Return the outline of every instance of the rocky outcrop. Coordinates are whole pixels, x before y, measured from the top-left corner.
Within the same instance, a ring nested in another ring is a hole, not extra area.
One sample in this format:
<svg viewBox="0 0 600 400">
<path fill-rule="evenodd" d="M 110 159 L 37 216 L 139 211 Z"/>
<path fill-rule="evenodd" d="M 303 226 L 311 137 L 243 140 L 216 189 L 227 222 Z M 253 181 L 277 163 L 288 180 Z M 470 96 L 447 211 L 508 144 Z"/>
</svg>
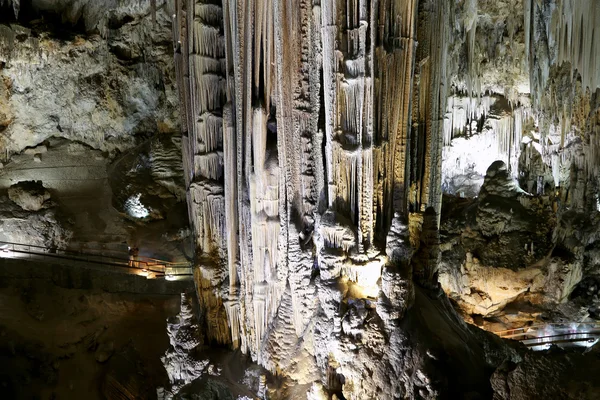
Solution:
<svg viewBox="0 0 600 400">
<path fill-rule="evenodd" d="M 0 124 L 3 135 L 0 145 L 3 155 L 15 154 L 28 147 L 33 147 L 54 136 L 85 143 L 97 149 L 114 153 L 134 146 L 138 137 L 160 132 L 172 133 L 178 131 L 177 96 L 173 72 L 171 44 L 171 14 L 166 3 L 161 0 L 118 4 L 111 2 L 36 1 L 31 2 L 15 23 L 0 25 Z M 57 13 L 65 25 L 54 24 Z M 11 16 L 4 8 L 1 13 Z"/>
<path fill-rule="evenodd" d="M 497 196 L 510 198 L 513 197 L 517 197 L 520 195 L 528 195 L 525 191 L 519 187 L 517 181 L 510 176 L 506 165 L 503 161 L 499 160 L 492 163 L 487 170 L 484 181 L 479 194 L 480 198 L 484 199 L 489 196 Z"/>
<path fill-rule="evenodd" d="M 546 319 L 566 320 L 586 318 L 585 314 L 574 316 L 571 309 L 583 307 L 582 299 L 576 300 L 582 293 L 572 293 L 586 275 L 596 275 L 592 250 L 597 240 L 597 212 L 592 212 L 585 218 L 577 211 L 561 211 L 563 196 L 558 192 L 549 196 L 528 194 L 518 187 L 514 178 L 509 176 L 503 162 L 495 162 L 490 167 L 478 199 L 474 200 L 461 200 L 448 197 L 441 228 L 443 259 L 441 266 L 440 281 L 444 289 L 467 317 L 493 329 L 502 329 L 534 322 L 541 318 Z M 592 313 L 595 307 L 590 304 L 589 308 Z"/>
<path fill-rule="evenodd" d="M 196 348 L 201 344 L 200 333 L 195 319 L 190 300 L 187 295 L 182 293 L 181 296 L 181 308 L 180 313 L 167 323 L 167 333 L 169 337 L 170 346 L 161 360 L 169 376 L 170 386 L 167 394 L 163 393 L 163 397 L 170 398 L 178 393 L 182 387 L 190 383 L 204 374 L 209 362 L 208 360 L 196 360 L 194 356 Z"/>
<path fill-rule="evenodd" d="M 66 248 L 71 238 L 72 234 L 69 224 L 65 222 L 56 208 L 44 208 L 37 211 L 26 211 L 4 195 L 4 198 L 0 197 L 0 240 L 12 243 L 19 243 L 47 248 L 62 249 Z M 29 208 L 32 205 L 39 205 L 39 200 L 46 198 L 43 190 L 41 197 L 36 197 L 33 202 L 30 196 L 22 196 L 18 197 L 19 201 L 26 199 L 28 201 L 24 205 Z M 35 184 L 35 187 L 37 191 L 40 185 Z"/>
<path fill-rule="evenodd" d="M 593 372 L 599 363 L 597 351 L 593 351 L 587 354 L 582 354 L 578 351 L 561 351 L 557 347 L 545 354 L 532 352 L 525 355 L 522 361 L 516 363 L 510 362 L 505 363 L 493 374 L 491 381 L 494 391 L 493 400 L 509 400 L 541 398 L 580 399 L 597 399 L 600 388 Z"/>
<path fill-rule="evenodd" d="M 569 263 L 560 258 L 551 258 L 545 262 L 515 271 L 510 269 L 493 266 L 481 265 L 480 261 L 467 252 L 465 263 L 461 265 L 459 270 L 450 272 L 447 268 L 440 277 L 440 283 L 446 292 L 460 307 L 468 315 L 477 315 L 485 317 L 494 317 L 502 314 L 502 310 L 509 304 L 518 300 L 541 306 L 539 312 L 545 307 L 551 307 L 566 302 L 582 277 L 581 263 Z"/>
<path fill-rule="evenodd" d="M 464 259 L 465 253 L 470 252 L 484 264 L 515 269 L 533 264 L 547 256 L 553 247 L 552 235 L 556 222 L 556 217 L 552 209 L 552 204 L 550 198 L 532 197 L 519 188 L 515 180 L 506 173 L 506 167 L 502 161 L 496 161 L 489 168 L 478 199 L 462 201 L 448 197 L 441 226 L 442 236 L 442 250 L 451 252 Z"/>
<path fill-rule="evenodd" d="M 8 190 L 8 195 L 9 199 L 26 211 L 38 211 L 44 208 L 48 208 L 52 204 L 49 202 L 51 195 L 43 186 L 42 181 L 22 181 L 11 186 Z"/>
</svg>

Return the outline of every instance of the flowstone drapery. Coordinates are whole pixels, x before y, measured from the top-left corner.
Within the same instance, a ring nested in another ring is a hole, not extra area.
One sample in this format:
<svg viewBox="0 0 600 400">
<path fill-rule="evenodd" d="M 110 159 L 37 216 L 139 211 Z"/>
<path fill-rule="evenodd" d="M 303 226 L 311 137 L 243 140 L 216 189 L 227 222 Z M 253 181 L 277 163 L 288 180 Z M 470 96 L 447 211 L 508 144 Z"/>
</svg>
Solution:
<svg viewBox="0 0 600 400">
<path fill-rule="evenodd" d="M 207 339 L 237 348 L 270 371 L 284 376 L 301 385 L 319 381 L 329 393 L 343 393 L 346 398 L 379 398 L 401 396 L 433 397 L 452 392 L 454 383 L 439 381 L 428 357 L 439 351 L 449 354 L 462 351 L 465 342 L 486 343 L 454 316 L 444 299 L 430 300 L 431 292 L 436 293 L 440 237 L 438 231 L 442 193 L 442 163 L 455 156 L 447 146 L 479 129 L 484 120 L 489 134 L 480 139 L 514 170 L 521 161 L 521 143 L 531 125 L 532 107 L 519 93 L 524 79 L 509 76 L 532 51 L 529 38 L 535 30 L 523 18 L 510 17 L 511 4 L 473 1 L 457 3 L 429 0 L 299 0 L 177 0 L 174 21 L 175 58 L 185 119 L 184 154 L 190 215 L 197 246 L 196 282 Z M 420 301 L 444 327 L 460 326 L 446 337 L 462 337 L 442 350 L 417 343 L 410 332 L 433 330 L 412 306 Z M 449 357 L 444 363 L 497 366 L 481 349 L 471 360 Z M 470 168 L 482 178 L 492 160 L 484 166 L 444 165 L 445 176 L 454 176 Z M 483 62 L 486 54 L 497 58 L 508 72 L 491 77 Z M 505 35 L 515 40 L 506 46 L 492 41 Z M 511 88 L 501 97 L 494 89 L 510 82 Z M 480 7 L 485 7 L 490 17 L 479 18 Z M 480 391 L 491 390 L 485 377 Z M 480 385 L 470 375 L 467 385 Z M 321 389 L 312 386 L 311 397 Z M 467 189 L 478 193 L 477 184 Z"/>
<path fill-rule="evenodd" d="M 440 200 L 441 124 L 440 63 L 443 59 L 444 36 L 431 34 L 431 26 L 443 27 L 444 6 L 427 1 L 420 5 L 424 20 L 418 21 L 419 7 L 417 0 L 356 1 L 226 1 L 219 3 L 189 0 L 177 2 L 174 20 L 176 60 L 185 119 L 184 155 L 191 219 L 195 229 L 198 257 L 196 280 L 208 338 L 220 343 L 231 343 L 272 371 L 291 370 L 300 356 L 313 355 L 311 373 L 330 371 L 337 362 L 331 355 L 342 332 L 343 309 L 357 301 L 373 309 L 379 291 L 378 282 L 386 262 L 385 241 L 394 213 L 400 221 L 421 213 L 429 206 L 439 214 Z M 430 42 L 417 53 L 417 27 Z M 296 371 L 296 379 L 311 382 L 305 371 Z M 417 57 L 419 64 L 419 80 L 414 80 Z M 411 105 L 414 96 L 419 106 Z"/>
</svg>

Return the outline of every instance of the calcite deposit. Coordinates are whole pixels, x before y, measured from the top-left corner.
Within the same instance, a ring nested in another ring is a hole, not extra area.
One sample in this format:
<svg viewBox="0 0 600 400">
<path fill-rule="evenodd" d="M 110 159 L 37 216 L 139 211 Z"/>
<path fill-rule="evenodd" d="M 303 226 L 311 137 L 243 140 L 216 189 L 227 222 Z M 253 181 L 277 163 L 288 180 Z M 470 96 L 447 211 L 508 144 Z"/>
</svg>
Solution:
<svg viewBox="0 0 600 400">
<path fill-rule="evenodd" d="M 525 346 L 485 331 L 510 332 L 548 323 L 593 326 L 600 313 L 600 96 L 600 3 L 596 0 L 25 0 L 0 0 L 0 187 L 3 191 L 1 231 L 7 238 L 74 248 L 86 242 L 147 247 L 147 252 L 192 261 L 195 296 L 182 296 L 181 313 L 166 323 L 170 346 L 162 359 L 170 382 L 157 391 L 158 398 L 381 399 L 487 398 L 514 399 L 542 397 L 595 398 L 598 391 L 585 365 L 595 365 L 595 352 L 567 349 L 533 354 Z M 35 193 L 17 182 L 42 180 Z M 53 228 L 49 222 L 62 216 L 70 216 Z M 583 373 L 569 385 L 571 370 Z"/>
<path fill-rule="evenodd" d="M 515 300 L 551 307 L 566 302 L 583 275 L 583 247 L 562 243 L 564 212 L 577 204 L 582 210 L 596 202 L 582 194 L 597 190 L 597 163 L 594 134 L 589 124 L 571 143 L 564 131 L 559 148 L 553 136 L 555 129 L 570 130 L 568 119 L 543 98 L 557 95 L 546 84 L 550 71 L 575 58 L 568 71 L 581 87 L 570 98 L 589 103 L 584 120 L 595 121 L 592 107 L 598 72 L 594 36 L 572 33 L 592 31 L 597 7 L 570 2 L 490 1 L 453 2 L 394 0 L 376 2 L 306 1 L 222 1 L 177 0 L 174 21 L 174 48 L 184 121 L 183 153 L 191 221 L 196 231 L 198 296 L 208 339 L 237 348 L 274 373 L 280 373 L 303 385 L 318 381 L 325 392 L 350 398 L 439 397 L 456 390 L 452 381 L 440 382 L 424 354 L 407 339 L 418 327 L 410 325 L 420 290 L 437 292 L 438 268 L 442 285 L 465 315 L 494 316 Z M 442 217 L 442 191 L 463 197 L 479 197 Z M 569 50 L 580 43 L 589 45 L 590 54 Z M 491 369 L 499 366 L 484 357 L 474 361 Z M 309 396 L 320 396 L 321 386 L 312 386 Z M 550 111 L 560 120 L 558 126 L 546 116 Z M 593 9 L 582 19 L 586 5 Z M 540 31 L 551 35 L 539 40 Z"/>
<path fill-rule="evenodd" d="M 518 186 L 520 155 L 538 141 L 543 163 L 550 161 L 548 135 L 531 132 L 538 127 L 538 103 L 530 101 L 529 65 L 539 48 L 530 35 L 537 30 L 526 17 L 538 3 L 469 1 L 456 2 L 393 0 L 376 2 L 204 1 L 184 0 L 175 2 L 174 48 L 183 114 L 183 153 L 190 217 L 196 235 L 198 296 L 208 340 L 237 348 L 273 373 L 282 374 L 299 384 L 321 383 L 326 393 L 352 398 L 437 397 L 459 390 L 453 381 L 441 381 L 427 360 L 440 356 L 411 343 L 419 291 L 426 290 L 441 296 L 437 288 L 440 249 L 457 253 L 456 261 L 467 259 L 466 270 L 501 266 L 516 274 L 505 293 L 472 300 L 463 296 L 477 285 L 478 274 L 461 276 L 452 260 L 441 264 L 443 286 L 476 311 L 496 312 L 534 285 L 540 303 L 565 301 L 581 276 L 581 266 L 558 255 L 539 269 L 518 272 L 546 256 L 555 246 L 556 206 L 553 199 L 533 197 L 548 188 L 536 175 L 527 191 Z M 441 213 L 442 189 L 463 196 L 480 196 L 465 222 L 455 228 L 461 242 L 451 242 L 437 233 Z M 470 362 L 491 370 L 499 365 L 478 355 Z M 472 162 L 462 151 L 476 143 Z M 322 386 L 312 386 L 310 396 L 320 396 Z M 473 391 L 482 394 L 487 391 L 473 382 Z M 509 281 L 499 270 L 499 285 Z M 466 368 L 462 359 L 455 359 L 457 368 Z M 468 182 L 457 183 L 459 174 Z M 471 252 L 479 251 L 477 262 Z"/>
</svg>

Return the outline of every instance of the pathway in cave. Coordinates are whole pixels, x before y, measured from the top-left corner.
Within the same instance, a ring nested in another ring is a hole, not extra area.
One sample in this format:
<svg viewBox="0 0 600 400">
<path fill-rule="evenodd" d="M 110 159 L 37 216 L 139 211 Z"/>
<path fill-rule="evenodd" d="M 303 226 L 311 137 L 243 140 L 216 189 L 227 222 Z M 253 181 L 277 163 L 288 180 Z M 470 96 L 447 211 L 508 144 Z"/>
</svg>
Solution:
<svg viewBox="0 0 600 400">
<path fill-rule="evenodd" d="M 591 347 L 597 343 L 600 338 L 600 324 L 596 322 L 567 322 L 563 323 L 550 323 L 533 325 L 526 327 L 494 332 L 499 336 L 506 339 L 518 340 L 533 350 L 545 350 L 553 345 L 557 345 L 561 347 Z"/>
<path fill-rule="evenodd" d="M 47 261 L 67 265 L 84 266 L 88 268 L 99 268 L 116 272 L 140 275 L 145 276 L 150 279 L 159 278 L 164 278 L 168 280 L 186 280 L 192 278 L 191 262 L 173 262 L 145 257 L 136 257 L 135 261 L 125 257 L 112 256 L 100 253 L 85 253 L 59 249 L 55 249 L 32 245 L 6 242 L 0 241 L 0 258 L 8 258 L 29 261 Z"/>
</svg>

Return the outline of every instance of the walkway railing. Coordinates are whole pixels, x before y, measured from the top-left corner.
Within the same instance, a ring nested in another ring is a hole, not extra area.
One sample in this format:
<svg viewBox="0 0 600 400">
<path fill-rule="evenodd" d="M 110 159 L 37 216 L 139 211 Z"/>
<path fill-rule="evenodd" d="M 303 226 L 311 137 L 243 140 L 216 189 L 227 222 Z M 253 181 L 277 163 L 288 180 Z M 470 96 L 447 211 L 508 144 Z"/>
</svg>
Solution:
<svg viewBox="0 0 600 400">
<path fill-rule="evenodd" d="M 89 253 L 45 247 L 41 246 L 0 241 L 0 258 L 7 258 L 37 261 L 43 260 L 61 263 L 62 264 L 96 264 L 119 268 L 124 272 L 133 273 L 150 277 L 163 277 L 174 280 L 193 276 L 192 275 L 191 263 L 185 262 L 172 262 L 146 257 L 137 257 L 134 259 L 123 258 L 99 254 Z"/>
<path fill-rule="evenodd" d="M 561 345 L 570 345 L 590 347 L 596 343 L 600 338 L 600 323 L 594 322 L 573 322 L 569 323 L 552 323 L 531 325 L 526 327 L 493 332 L 502 338 L 520 341 L 528 347 L 535 349 L 544 349 L 554 344 Z"/>
</svg>

